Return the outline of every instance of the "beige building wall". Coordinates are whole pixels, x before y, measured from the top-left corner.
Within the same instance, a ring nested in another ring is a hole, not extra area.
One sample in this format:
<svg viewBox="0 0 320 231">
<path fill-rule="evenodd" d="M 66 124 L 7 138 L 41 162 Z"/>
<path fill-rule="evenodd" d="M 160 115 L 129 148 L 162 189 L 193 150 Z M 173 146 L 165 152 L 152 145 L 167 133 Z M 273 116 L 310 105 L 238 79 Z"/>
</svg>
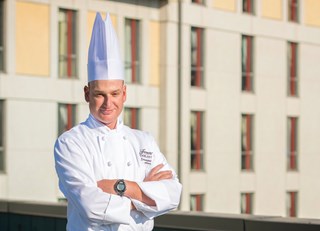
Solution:
<svg viewBox="0 0 320 231">
<path fill-rule="evenodd" d="M 237 1 L 235 0 L 214 0 L 213 3 L 213 7 L 216 8 L 224 10 L 229 11 L 235 12 L 237 7 Z"/>
<path fill-rule="evenodd" d="M 283 1 L 281 0 L 261 0 L 261 11 L 262 17 L 264 17 L 272 19 L 281 20 L 282 18 L 282 11 Z"/>
<path fill-rule="evenodd" d="M 320 1 L 318 0 L 304 0 L 304 23 L 307 25 L 320 27 Z"/>
<path fill-rule="evenodd" d="M 49 37 L 50 33 L 50 25 L 49 6 L 44 4 L 38 4 L 23 2 L 16 2 L 16 73 L 22 74 L 40 76 L 49 76 L 50 69 L 49 65 L 50 61 L 50 41 Z"/>
<path fill-rule="evenodd" d="M 150 62 L 150 75 L 148 76 L 149 80 L 149 84 L 155 86 L 159 86 L 160 76 L 160 23 L 155 21 L 151 21 L 149 24 L 150 28 L 149 27 L 150 39 L 150 45 L 149 50 L 150 56 L 149 54 Z"/>
</svg>

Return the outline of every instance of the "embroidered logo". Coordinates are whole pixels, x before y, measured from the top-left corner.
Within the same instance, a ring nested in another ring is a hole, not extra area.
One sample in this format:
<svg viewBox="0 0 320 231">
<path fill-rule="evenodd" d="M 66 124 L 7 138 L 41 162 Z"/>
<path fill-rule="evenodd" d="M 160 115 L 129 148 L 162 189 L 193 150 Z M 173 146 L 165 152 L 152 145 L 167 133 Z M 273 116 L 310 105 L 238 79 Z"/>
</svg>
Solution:
<svg viewBox="0 0 320 231">
<path fill-rule="evenodd" d="M 151 165 L 153 154 L 153 152 L 149 152 L 145 150 L 147 149 L 141 149 L 139 153 L 141 160 L 142 161 L 146 164 Z"/>
</svg>

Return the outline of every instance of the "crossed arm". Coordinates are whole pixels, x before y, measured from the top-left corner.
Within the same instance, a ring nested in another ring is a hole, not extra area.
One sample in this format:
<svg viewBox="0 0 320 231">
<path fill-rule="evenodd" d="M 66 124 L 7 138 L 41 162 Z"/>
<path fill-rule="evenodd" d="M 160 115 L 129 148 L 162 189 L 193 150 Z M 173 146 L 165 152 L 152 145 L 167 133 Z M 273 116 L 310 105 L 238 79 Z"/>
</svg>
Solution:
<svg viewBox="0 0 320 231">
<path fill-rule="evenodd" d="M 125 181 L 127 188 L 124 194 L 124 196 L 129 197 L 127 198 L 138 200 L 150 206 L 154 206 L 156 205 L 154 200 L 145 195 L 136 182 L 132 181 L 125 180 Z M 168 170 L 164 171 L 160 171 L 160 170 L 164 165 L 162 164 L 158 164 L 160 165 L 155 166 L 146 177 L 143 182 L 154 181 L 158 181 L 167 179 L 171 179 L 173 176 L 172 171 Z M 97 182 L 97 185 L 103 192 L 116 195 L 116 192 L 114 190 L 114 184 L 116 183 L 117 179 L 104 179 Z M 133 208 L 135 207 L 132 204 Z"/>
</svg>

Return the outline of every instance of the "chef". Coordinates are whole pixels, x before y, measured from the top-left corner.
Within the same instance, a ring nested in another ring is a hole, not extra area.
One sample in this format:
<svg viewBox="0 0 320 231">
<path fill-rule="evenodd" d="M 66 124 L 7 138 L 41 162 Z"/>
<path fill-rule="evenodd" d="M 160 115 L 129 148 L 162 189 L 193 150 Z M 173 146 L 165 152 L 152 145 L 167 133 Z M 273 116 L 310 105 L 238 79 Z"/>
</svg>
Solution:
<svg viewBox="0 0 320 231">
<path fill-rule="evenodd" d="M 175 172 L 167 162 L 154 139 L 149 133 L 132 129 L 124 125 L 120 116 L 127 96 L 124 81 L 124 72 L 117 39 L 109 14 L 104 21 L 98 12 L 94 24 L 88 54 L 88 85 L 84 87 L 84 96 L 89 105 L 90 113 L 87 120 L 64 133 L 57 139 L 54 149 L 55 165 L 59 181 L 60 189 L 68 200 L 67 217 L 67 231 L 114 230 L 153 230 L 153 218 L 176 208 L 179 204 L 182 187 Z"/>
</svg>

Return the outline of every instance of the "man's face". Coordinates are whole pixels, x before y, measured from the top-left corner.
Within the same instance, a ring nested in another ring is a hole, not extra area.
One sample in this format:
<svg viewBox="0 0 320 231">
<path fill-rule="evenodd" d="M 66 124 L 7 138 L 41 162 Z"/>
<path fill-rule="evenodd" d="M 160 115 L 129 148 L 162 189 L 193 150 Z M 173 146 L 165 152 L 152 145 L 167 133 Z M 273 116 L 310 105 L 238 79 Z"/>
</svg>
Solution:
<svg viewBox="0 0 320 231">
<path fill-rule="evenodd" d="M 122 80 L 98 80 L 90 82 L 84 89 L 85 98 L 88 103 L 89 101 L 89 106 L 90 112 L 96 119 L 103 123 L 111 129 L 114 129 L 117 123 L 117 119 L 122 111 L 124 103 L 126 99 L 126 87 Z"/>
</svg>

